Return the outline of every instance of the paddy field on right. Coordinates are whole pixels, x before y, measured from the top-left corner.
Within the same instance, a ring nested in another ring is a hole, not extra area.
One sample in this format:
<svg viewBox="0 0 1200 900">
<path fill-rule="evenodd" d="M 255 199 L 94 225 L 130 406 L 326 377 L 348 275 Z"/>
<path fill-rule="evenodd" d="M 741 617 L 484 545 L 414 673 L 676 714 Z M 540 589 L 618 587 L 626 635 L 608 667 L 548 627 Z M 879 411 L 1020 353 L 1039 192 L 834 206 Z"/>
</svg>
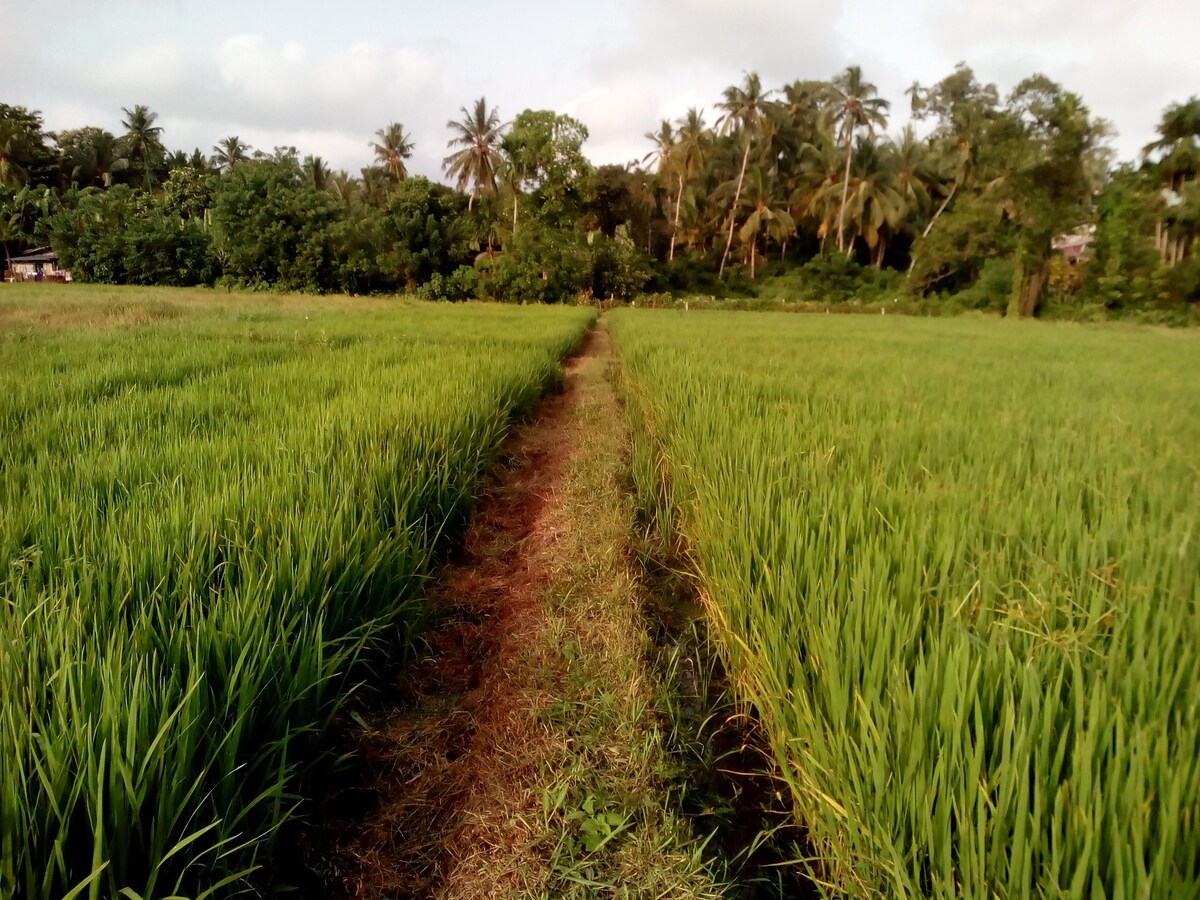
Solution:
<svg viewBox="0 0 1200 900">
<path fill-rule="evenodd" d="M 610 315 L 621 387 L 633 430 L 633 472 L 641 507 L 694 579 L 732 685 L 756 715 L 805 841 L 803 864 L 818 883 L 853 896 L 1186 898 L 1200 892 L 1200 338 L 1166 330 L 885 317 L 620 310 Z"/>
</svg>

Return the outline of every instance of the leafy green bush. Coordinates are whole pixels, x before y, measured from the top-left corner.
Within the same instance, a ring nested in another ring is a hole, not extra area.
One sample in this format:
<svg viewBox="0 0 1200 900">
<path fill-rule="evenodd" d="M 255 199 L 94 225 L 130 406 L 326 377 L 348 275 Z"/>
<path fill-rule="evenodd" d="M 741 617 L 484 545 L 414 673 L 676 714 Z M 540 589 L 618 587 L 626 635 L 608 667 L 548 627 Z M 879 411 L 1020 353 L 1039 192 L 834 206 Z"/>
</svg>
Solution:
<svg viewBox="0 0 1200 900">
<path fill-rule="evenodd" d="M 492 295 L 497 299 L 515 302 L 528 301 L 557 302 L 586 290 L 590 286 L 591 258 L 582 236 L 576 232 L 544 230 L 531 228 L 518 236 L 507 250 L 495 258 L 491 286 Z"/>
<path fill-rule="evenodd" d="M 1012 291 L 1014 272 L 1014 265 L 1010 259 L 994 257 L 984 261 L 979 277 L 967 288 L 948 298 L 946 302 L 955 306 L 962 310 L 976 310 L 1001 312 L 1005 310 Z"/>
<path fill-rule="evenodd" d="M 332 197 L 301 181 L 298 163 L 275 159 L 241 163 L 223 176 L 214 198 L 212 213 L 214 251 L 228 284 L 253 288 L 268 285 L 284 291 L 326 292 L 339 289 L 332 230 L 340 211 Z"/>
<path fill-rule="evenodd" d="M 411 288 L 428 281 L 436 275 L 446 276 L 470 260 L 471 256 L 465 217 L 465 199 L 462 194 L 422 177 L 407 179 L 399 184 L 388 199 L 384 217 L 385 225 L 377 249 L 382 270 L 395 273 L 399 280 Z"/>
<path fill-rule="evenodd" d="M 590 291 L 595 298 L 607 300 L 630 300 L 645 288 L 651 277 L 650 261 L 629 240 L 622 237 L 610 238 L 594 233 L 591 240 L 592 269 Z"/>
<path fill-rule="evenodd" d="M 465 265 L 458 268 L 448 275 L 435 273 L 428 282 L 419 286 L 415 292 L 419 299 L 458 301 L 486 298 L 486 283 L 484 274 L 474 267 Z"/>
<path fill-rule="evenodd" d="M 512 302 L 529 301 L 560 302 L 575 296 L 593 297 L 603 300 L 630 300 L 645 288 L 650 278 L 650 262 L 632 243 L 623 237 L 609 238 L 599 233 L 585 235 L 579 231 L 530 228 L 513 241 L 511 247 L 493 259 L 491 280 L 485 286 L 494 298 Z"/>
<path fill-rule="evenodd" d="M 81 194 L 75 207 L 62 209 L 50 219 L 51 241 L 64 267 L 72 270 L 73 277 L 82 282 L 147 285 L 191 286 L 212 284 L 215 273 L 209 237 L 201 222 L 165 212 L 146 195 L 135 193 L 129 186 L 119 185 L 106 192 Z"/>
<path fill-rule="evenodd" d="M 765 279 L 757 286 L 757 296 L 792 303 L 838 304 L 845 303 L 866 305 L 891 301 L 901 292 L 903 276 L 894 270 L 863 266 L 840 253 L 815 257 L 801 267 L 791 269 L 777 276 Z"/>
</svg>

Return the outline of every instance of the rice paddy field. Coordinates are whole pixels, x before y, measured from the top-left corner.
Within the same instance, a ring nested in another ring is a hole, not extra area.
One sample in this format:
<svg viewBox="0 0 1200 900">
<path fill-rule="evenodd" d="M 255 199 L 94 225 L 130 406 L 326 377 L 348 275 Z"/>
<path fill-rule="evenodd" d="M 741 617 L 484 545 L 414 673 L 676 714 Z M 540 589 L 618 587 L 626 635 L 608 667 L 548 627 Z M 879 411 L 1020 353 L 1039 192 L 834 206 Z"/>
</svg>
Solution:
<svg viewBox="0 0 1200 900">
<path fill-rule="evenodd" d="M 1195 898 L 1200 894 L 1200 341 L 1191 333 L 1000 322 L 706 312 L 617 311 L 610 321 L 635 440 L 633 463 L 638 492 L 666 538 L 684 548 L 736 690 L 755 710 L 806 842 L 806 868 L 835 896 L 971 898 Z"/>
<path fill-rule="evenodd" d="M 478 480 L 517 415 L 558 378 L 560 359 L 577 344 L 595 312 L 573 308 L 409 305 L 395 301 L 335 301 L 171 291 L 3 286 L 0 309 L 0 898 L 221 896 L 243 886 L 296 804 L 295 789 L 321 733 L 362 673 L 358 664 L 373 647 L 403 648 L 422 618 L 422 586 L 443 541 L 466 521 Z"/>
</svg>

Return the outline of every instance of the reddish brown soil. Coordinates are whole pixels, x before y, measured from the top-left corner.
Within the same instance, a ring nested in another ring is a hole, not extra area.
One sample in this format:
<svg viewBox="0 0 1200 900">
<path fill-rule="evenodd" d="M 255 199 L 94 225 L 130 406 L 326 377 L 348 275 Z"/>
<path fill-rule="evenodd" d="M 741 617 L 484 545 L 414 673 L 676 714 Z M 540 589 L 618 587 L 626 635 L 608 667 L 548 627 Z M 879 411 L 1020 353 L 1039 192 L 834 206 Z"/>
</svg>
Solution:
<svg viewBox="0 0 1200 900">
<path fill-rule="evenodd" d="M 553 649 L 544 632 L 546 592 L 556 567 L 554 546 L 563 529 L 558 493 L 578 433 L 572 417 L 578 401 L 578 357 L 568 363 L 562 390 L 546 398 L 510 440 L 488 481 L 458 556 L 437 575 L 431 593 L 435 617 L 426 655 L 402 673 L 382 708 L 355 736 L 359 785 L 350 804 L 361 809 L 339 828 L 326 864 L 335 896 L 345 898 L 424 898 L 440 896 L 451 871 L 466 858 L 494 852 L 536 868 L 538 853 L 512 844 L 531 830 L 507 827 L 517 817 L 536 814 L 531 793 L 540 767 L 554 751 L 536 713 L 547 701 L 544 656 Z M 594 331 L 585 341 L 580 357 L 608 353 L 607 335 Z M 503 893 L 507 873 L 500 864 L 496 884 L 479 886 L 478 897 Z"/>
</svg>

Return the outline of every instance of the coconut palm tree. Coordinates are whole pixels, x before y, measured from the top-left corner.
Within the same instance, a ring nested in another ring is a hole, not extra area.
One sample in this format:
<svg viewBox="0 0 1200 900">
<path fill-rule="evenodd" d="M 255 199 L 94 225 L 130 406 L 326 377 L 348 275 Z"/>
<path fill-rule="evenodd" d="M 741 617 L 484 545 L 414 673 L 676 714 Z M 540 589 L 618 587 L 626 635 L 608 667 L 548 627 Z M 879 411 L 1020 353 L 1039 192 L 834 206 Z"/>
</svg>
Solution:
<svg viewBox="0 0 1200 900">
<path fill-rule="evenodd" d="M 63 168 L 69 183 L 87 187 L 91 186 L 109 188 L 115 175 L 128 169 L 130 161 L 123 155 L 127 145 L 109 132 L 97 127 L 88 126 L 83 128 L 61 132 L 58 136 L 58 143 L 62 154 Z"/>
<path fill-rule="evenodd" d="M 375 152 L 377 160 L 395 182 L 406 179 L 407 175 L 405 160 L 411 158 L 414 147 L 414 143 L 402 124 L 394 122 L 376 132 L 379 141 L 369 143 Z"/>
<path fill-rule="evenodd" d="M 28 178 L 28 172 L 20 163 L 22 156 L 24 137 L 16 126 L 6 121 L 0 121 L 0 186 L 17 187 L 24 185 Z"/>
<path fill-rule="evenodd" d="M 1143 149 L 1143 158 L 1148 159 L 1156 154 L 1163 182 L 1163 211 L 1156 230 L 1156 245 L 1163 260 L 1173 266 L 1182 259 L 1191 240 L 1188 224 L 1186 196 L 1195 196 L 1195 191 L 1189 189 L 1200 173 L 1200 98 L 1192 97 L 1188 102 L 1173 104 L 1166 109 L 1156 129 L 1158 137 Z"/>
<path fill-rule="evenodd" d="M 656 171 L 662 182 L 669 185 L 668 189 L 669 195 L 674 193 L 674 211 L 671 218 L 674 223 L 668 259 L 673 259 L 675 232 L 678 226 L 679 210 L 683 193 L 683 174 L 675 162 L 676 136 L 674 127 L 669 120 L 663 118 L 658 131 L 646 132 L 644 137 L 652 143 L 653 149 L 642 159 L 642 164 L 653 163 Z M 680 181 L 678 189 L 673 186 L 676 180 Z"/>
<path fill-rule="evenodd" d="M 212 171 L 212 165 L 199 148 L 195 148 L 191 154 L 183 150 L 177 150 L 167 155 L 164 161 L 168 171 L 185 168 L 210 175 Z"/>
<path fill-rule="evenodd" d="M 681 212 L 685 199 L 688 183 L 702 171 L 710 136 L 704 121 L 703 112 L 692 106 L 683 118 L 677 120 L 676 143 L 672 154 L 678 186 L 668 259 L 673 260 L 675 248 L 681 220 Z"/>
<path fill-rule="evenodd" d="M 719 277 L 723 276 L 735 230 L 736 215 L 740 200 L 751 149 L 766 114 L 766 104 L 772 91 L 764 91 L 758 73 L 747 73 L 742 85 L 727 87 L 723 93 L 723 100 L 717 105 L 724 111 L 717 124 L 723 133 L 739 135 L 743 146 L 742 160 L 732 204 L 726 245 L 719 269 Z"/>
<path fill-rule="evenodd" d="M 843 166 L 841 153 L 835 133 L 825 130 L 818 130 L 812 142 L 804 146 L 801 156 L 796 181 L 791 195 L 789 208 L 794 220 L 813 219 L 817 224 L 817 235 L 823 251 L 825 239 L 835 226 L 840 207 L 838 197 L 841 187 Z"/>
<path fill-rule="evenodd" d="M 795 138 L 801 143 L 811 143 L 823 124 L 822 120 L 828 108 L 834 99 L 830 84 L 824 81 L 798 80 L 783 88 L 782 110 L 785 117 L 791 126 Z"/>
<path fill-rule="evenodd" d="M 485 97 L 480 97 L 470 111 L 465 107 L 461 107 L 462 119 L 447 121 L 447 127 L 455 134 L 447 144 L 447 148 L 460 148 L 443 159 L 443 168 L 448 177 L 455 178 L 457 190 L 464 193 L 468 185 L 472 186 L 467 209 L 472 211 L 476 199 L 483 193 L 494 195 L 497 189 L 496 169 L 500 143 L 503 136 L 503 127 L 497 108 L 488 109 Z"/>
<path fill-rule="evenodd" d="M 658 173 L 662 175 L 669 169 L 671 162 L 671 155 L 675 145 L 675 136 L 674 127 L 668 119 L 662 119 L 658 131 L 649 131 L 644 134 L 645 138 L 653 144 L 652 150 L 643 157 L 642 164 L 653 163 Z"/>
<path fill-rule="evenodd" d="M 361 182 L 344 170 L 338 170 L 327 178 L 324 190 L 343 206 L 348 208 L 357 205 L 361 199 Z"/>
<path fill-rule="evenodd" d="M 131 165 L 140 167 L 146 188 L 153 187 L 153 171 L 161 162 L 165 154 L 161 139 L 163 128 L 154 124 L 158 118 L 158 114 L 153 112 L 145 105 L 135 105 L 134 109 L 123 108 L 126 118 L 121 122 L 126 131 L 123 139 L 126 149 L 126 155 Z"/>
<path fill-rule="evenodd" d="M 755 279 L 758 240 L 764 235 L 782 245 L 795 230 L 795 224 L 778 190 L 778 182 L 764 166 L 752 166 L 747 176 L 743 200 L 748 210 L 747 218 L 739 232 L 739 238 L 749 246 L 751 279 Z"/>
<path fill-rule="evenodd" d="M 331 174 L 328 166 L 321 156 L 310 155 L 305 157 L 302 164 L 302 171 L 304 179 L 308 184 L 320 191 L 325 190 Z"/>
<path fill-rule="evenodd" d="M 387 169 L 379 166 L 371 166 L 361 169 L 361 195 L 364 202 L 373 206 L 382 207 L 387 201 L 388 195 L 393 184 L 393 177 Z"/>
<path fill-rule="evenodd" d="M 895 186 L 906 208 L 906 219 L 915 223 L 923 222 L 929 214 L 932 205 L 933 189 L 941 180 L 928 142 L 917 137 L 913 125 L 907 124 L 897 140 L 885 143 L 881 148 L 887 166 L 893 173 Z"/>
<path fill-rule="evenodd" d="M 42 131 L 42 113 L 17 106 L 13 106 L 0 102 L 0 186 L 19 188 L 28 184 L 35 175 L 34 170 L 47 152 L 44 141 L 48 134 Z"/>
<path fill-rule="evenodd" d="M 991 120 L 987 110 L 973 105 L 963 105 L 952 112 L 949 117 L 949 131 L 935 140 L 931 148 L 930 164 L 935 173 L 934 191 L 942 196 L 942 201 L 922 232 L 922 237 L 927 237 L 958 192 L 973 177 L 980 142 Z"/>
<path fill-rule="evenodd" d="M 239 163 L 248 160 L 250 147 L 239 139 L 237 135 L 227 137 L 213 147 L 212 165 L 219 171 L 227 171 Z"/>
<path fill-rule="evenodd" d="M 213 170 L 211 162 L 198 147 L 195 147 L 188 159 L 187 165 L 195 171 L 207 174 L 212 174 Z"/>
<path fill-rule="evenodd" d="M 918 80 L 914 80 L 909 87 L 905 90 L 905 94 L 910 97 L 910 109 L 911 113 L 914 117 L 919 116 L 924 109 L 926 104 L 926 92 Z"/>
<path fill-rule="evenodd" d="M 886 128 L 886 113 L 889 108 L 888 102 L 877 96 L 877 86 L 863 80 L 861 67 L 851 66 L 833 80 L 832 85 L 840 130 L 840 137 L 845 155 L 842 198 L 838 218 L 838 250 L 845 250 L 844 222 L 846 201 L 848 197 L 854 138 L 860 128 L 866 126 L 870 135 L 875 127 Z"/>
<path fill-rule="evenodd" d="M 1156 128 L 1159 137 L 1145 146 L 1143 155 L 1146 159 L 1157 154 L 1164 177 L 1172 189 L 1179 190 L 1184 183 L 1197 177 L 1200 172 L 1200 98 L 1192 97 L 1188 102 L 1173 104 L 1167 108 Z"/>
<path fill-rule="evenodd" d="M 522 165 L 521 147 L 510 133 L 501 140 L 499 162 L 496 168 L 498 186 L 511 198 L 512 205 L 511 226 L 511 236 L 517 235 L 519 224 L 519 203 L 526 174 Z"/>
<path fill-rule="evenodd" d="M 896 183 L 895 173 L 889 165 L 888 154 L 881 151 L 868 137 L 860 136 L 856 145 L 851 189 L 846 206 L 850 216 L 855 235 L 863 238 L 871 252 L 874 265 L 880 269 L 890 240 L 905 219 L 906 206 Z"/>
</svg>

